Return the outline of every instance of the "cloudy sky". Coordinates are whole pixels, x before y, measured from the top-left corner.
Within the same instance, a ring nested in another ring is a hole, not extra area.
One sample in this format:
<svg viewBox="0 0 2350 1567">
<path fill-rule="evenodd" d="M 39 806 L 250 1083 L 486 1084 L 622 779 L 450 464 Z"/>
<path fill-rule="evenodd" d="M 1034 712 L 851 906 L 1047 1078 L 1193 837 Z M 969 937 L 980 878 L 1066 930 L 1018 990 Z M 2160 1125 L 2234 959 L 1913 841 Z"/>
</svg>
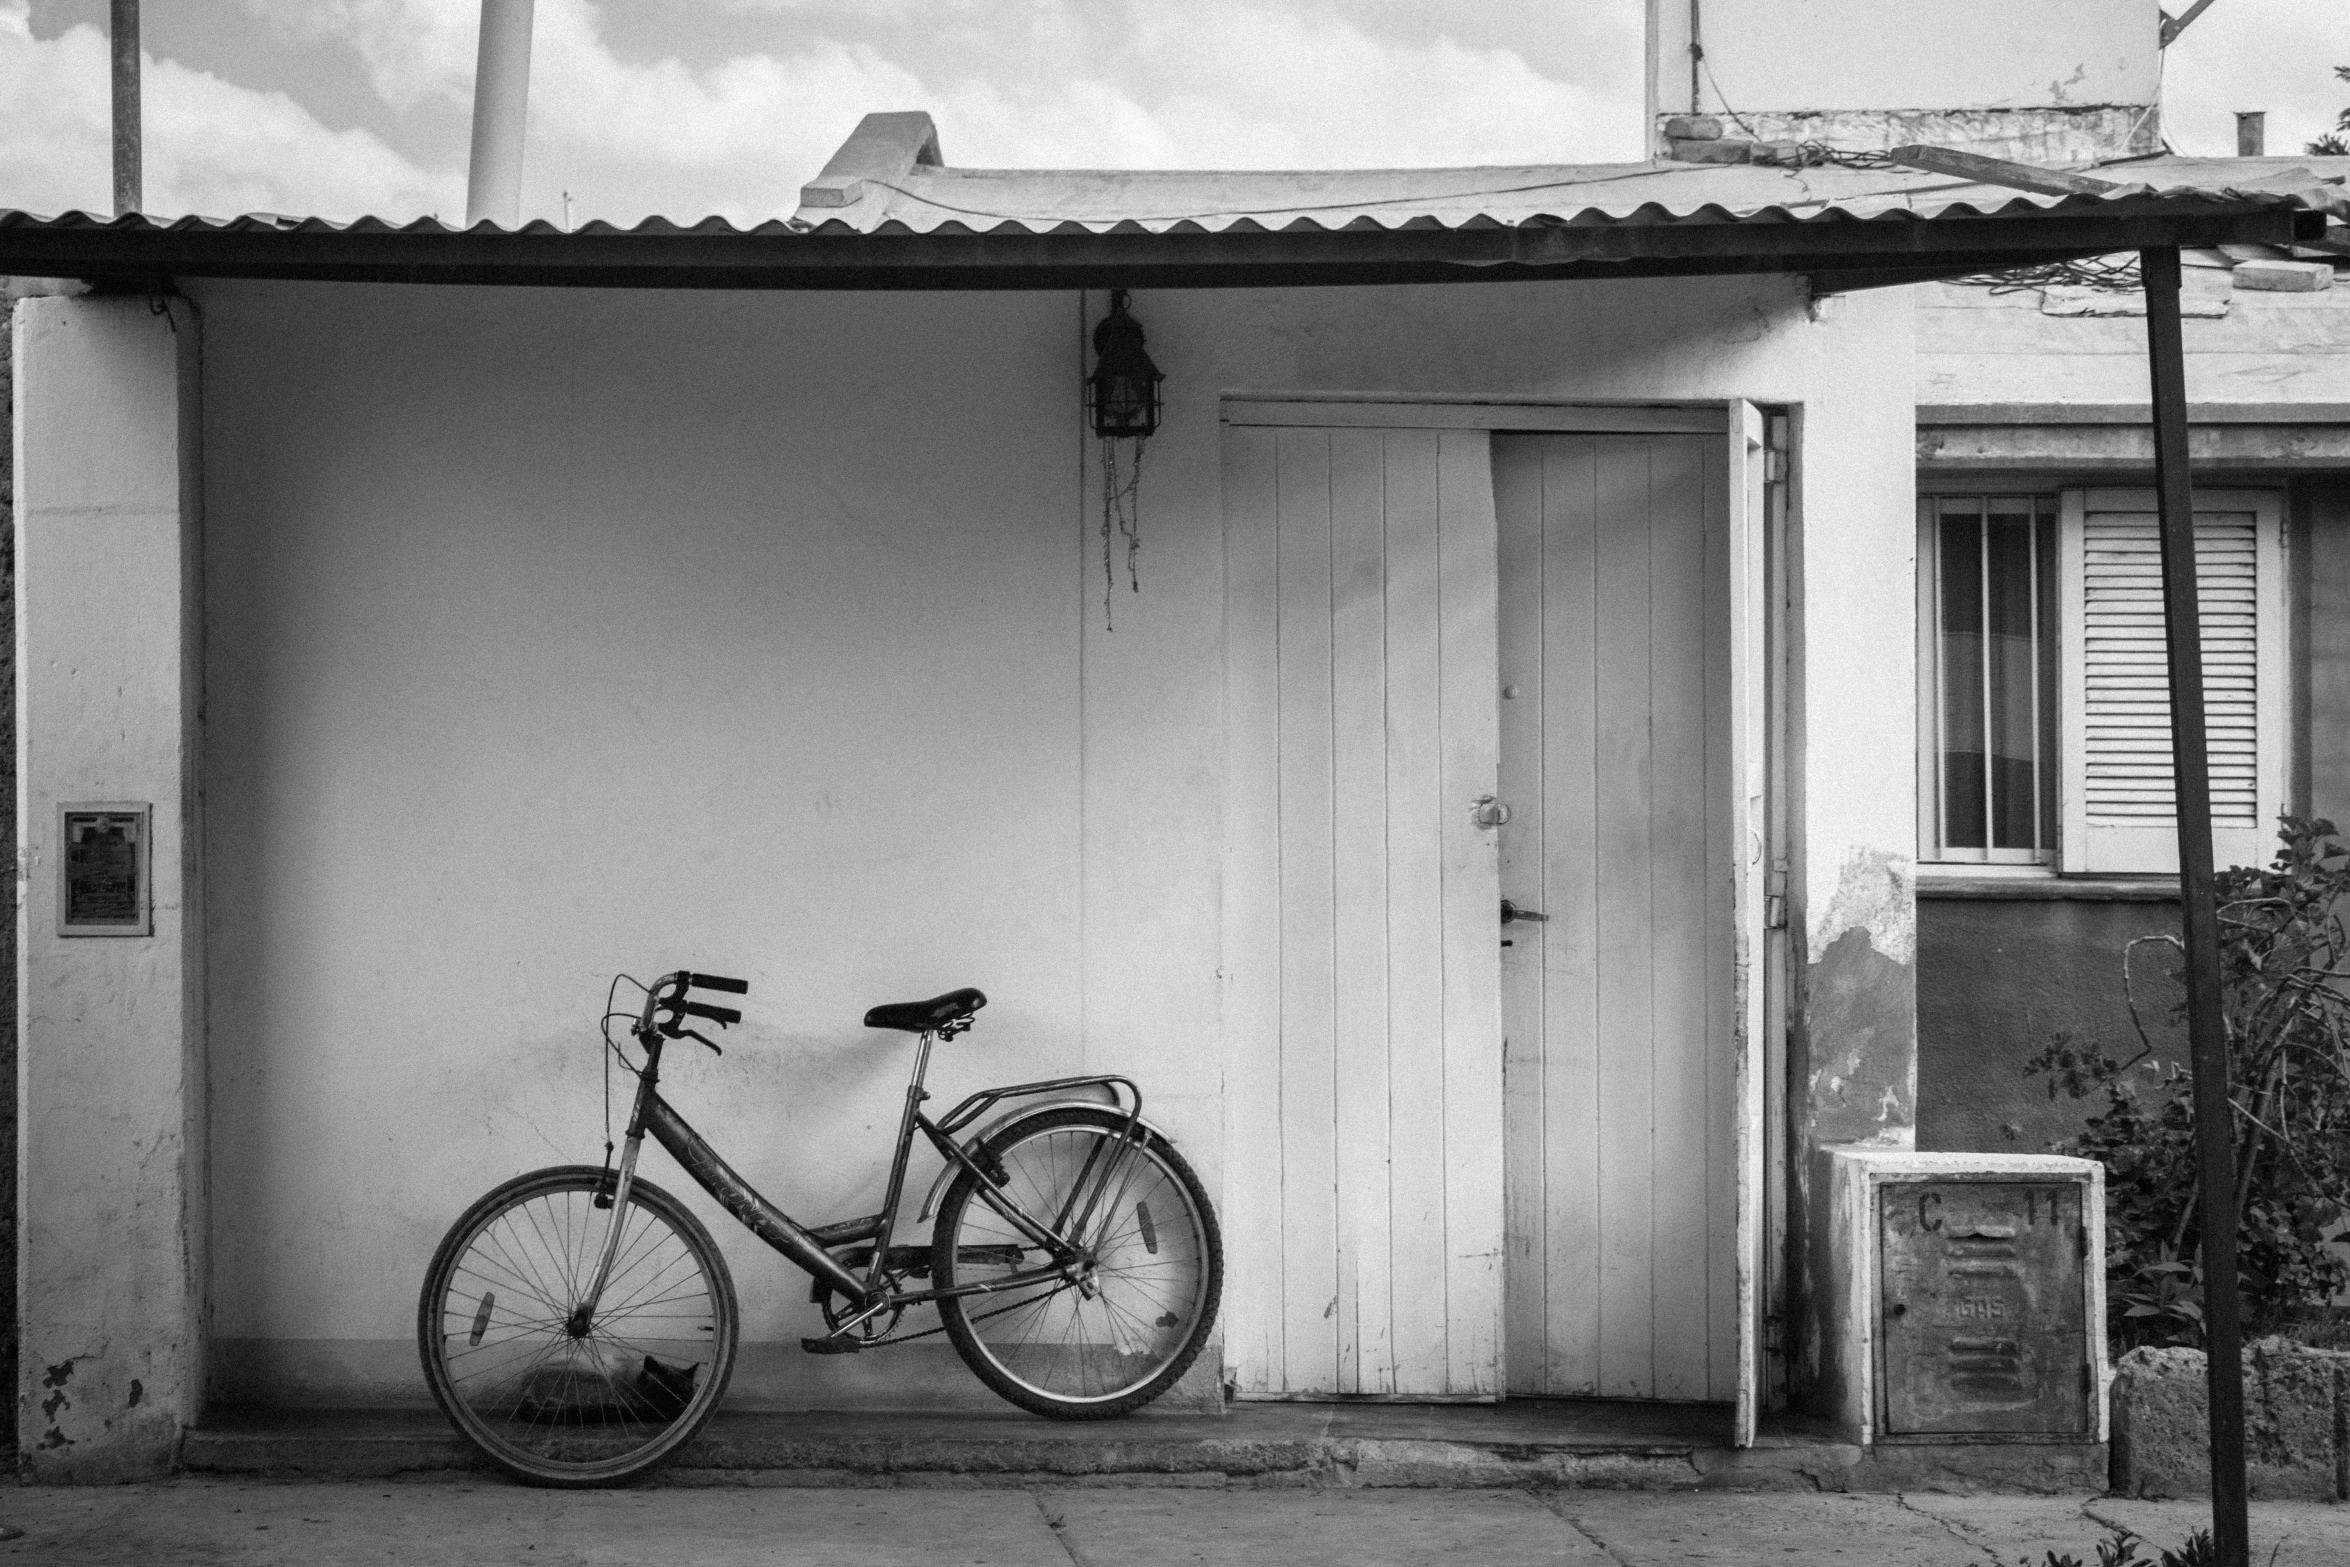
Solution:
<svg viewBox="0 0 2350 1567">
<path fill-rule="evenodd" d="M 949 161 L 980 166 L 1321 167 L 1619 159 L 1639 156 L 1641 0 L 608 0 L 538 0 L 524 213 L 573 220 L 721 214 L 742 222 L 790 212 L 798 188 L 868 109 L 925 107 L 937 117 Z M 147 199 L 151 212 L 461 215 L 478 0 L 145 0 Z M 2350 102 L 2330 67 L 2350 63 L 2350 0 L 2218 0 L 2167 55 L 2164 123 L 2177 151 L 2232 153 L 2234 109 L 2268 109 L 2271 150 L 2295 150 Z M 106 0 L 0 0 L 0 207 L 108 209 Z"/>
</svg>

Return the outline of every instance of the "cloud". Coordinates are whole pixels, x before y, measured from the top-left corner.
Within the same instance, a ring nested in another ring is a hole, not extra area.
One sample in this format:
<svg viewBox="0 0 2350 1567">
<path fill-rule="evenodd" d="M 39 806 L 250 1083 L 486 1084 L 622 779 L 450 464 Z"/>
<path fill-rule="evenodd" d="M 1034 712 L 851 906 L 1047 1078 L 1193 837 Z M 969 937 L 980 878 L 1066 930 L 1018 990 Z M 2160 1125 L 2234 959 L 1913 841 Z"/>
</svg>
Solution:
<svg viewBox="0 0 2350 1567">
<path fill-rule="evenodd" d="M 2204 156 L 2227 156 L 2235 153 L 2235 110 L 2267 111 L 2267 150 L 2274 155 L 2297 155 L 2309 140 L 2331 127 L 2338 112 L 2350 102 L 2350 86 L 2335 80 L 2331 67 L 2350 64 L 2350 33 L 2337 0 L 2234 0 L 2210 8 L 2166 51 L 2163 120 L 2166 137 L 2179 151 Z"/>
<path fill-rule="evenodd" d="M 524 194 L 527 213 L 559 218 L 569 191 L 574 219 L 718 214 L 746 223 L 781 214 L 864 112 L 929 108 L 953 163 L 1037 167 L 1331 167 L 1637 156 L 1638 80 L 1611 99 L 1547 78 L 1507 48 L 1381 37 L 1332 12 L 1301 13 L 1245 0 L 1211 0 L 1172 11 L 1139 2 L 1078 4 L 1075 0 L 957 0 L 924 13 L 925 37 L 894 37 L 880 24 L 907 14 L 895 0 L 736 0 L 738 9 L 795 13 L 798 45 L 789 51 L 745 52 L 696 66 L 674 56 L 631 59 L 610 42 L 604 8 L 588 0 L 537 0 Z M 245 0 L 283 25 L 340 34 L 362 60 L 375 91 L 397 107 L 469 98 L 479 0 Z"/>
<path fill-rule="evenodd" d="M 150 213 L 228 215 L 255 210 L 344 217 L 462 212 L 462 185 L 455 175 L 420 169 L 367 131 L 330 129 L 284 93 L 253 90 L 167 61 L 147 60 L 143 73 L 144 206 Z M 0 0 L 0 101 L 10 106 L 0 123 L 0 205 L 48 214 L 72 208 L 111 213 L 109 64 L 105 38 L 92 27 L 74 27 L 54 39 L 36 40 L 30 30 L 26 0 Z"/>
<path fill-rule="evenodd" d="M 739 21 L 714 32 L 702 16 L 699 58 L 679 57 L 695 38 L 639 29 L 620 47 L 597 0 L 537 0 L 524 191 L 525 215 L 581 220 L 717 214 L 746 223 L 791 211 L 798 191 L 865 112 L 926 107 L 953 163 L 1037 167 L 1347 167 L 1636 156 L 1638 79 L 1611 94 L 1553 79 L 1508 46 L 1465 42 L 1415 17 L 1409 38 L 1379 31 L 1332 0 L 1204 0 L 1174 8 L 1128 0 L 940 0 L 914 13 L 904 0 L 730 0 Z M 325 87 L 294 82 L 297 98 L 157 60 L 147 70 L 148 205 L 154 212 L 268 210 L 340 216 L 462 212 L 462 113 L 470 100 L 480 0 L 242 0 L 242 10 L 310 46 L 348 51 L 361 68 L 338 105 Z M 0 0 L 0 88 L 13 110 L 0 129 L 0 201 L 37 209 L 106 206 L 106 77 L 102 34 L 83 25 L 41 42 L 26 27 L 26 0 Z M 789 14 L 789 49 L 726 47 L 762 13 Z M 375 129 L 333 127 L 336 119 L 366 118 Z M 370 93 L 393 113 L 349 100 Z"/>
</svg>

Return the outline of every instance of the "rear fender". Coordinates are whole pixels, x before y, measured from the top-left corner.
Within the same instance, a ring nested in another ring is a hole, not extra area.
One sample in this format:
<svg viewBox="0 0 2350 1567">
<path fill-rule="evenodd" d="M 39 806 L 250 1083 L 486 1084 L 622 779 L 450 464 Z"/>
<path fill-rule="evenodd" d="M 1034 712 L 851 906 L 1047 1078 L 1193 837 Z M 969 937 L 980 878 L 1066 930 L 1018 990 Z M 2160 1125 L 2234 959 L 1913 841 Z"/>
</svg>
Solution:
<svg viewBox="0 0 2350 1567">
<path fill-rule="evenodd" d="M 1002 1114 L 961 1142 L 965 1148 L 976 1148 L 997 1135 L 1024 1122 L 1060 1109 L 1075 1107 L 1122 1113 L 1116 1105 L 1097 1099 L 1061 1099 L 1043 1103 L 1031 1104 Z M 951 1161 L 944 1165 L 931 1186 L 916 1219 L 916 1224 L 929 1223 L 953 1177 L 961 1172 L 962 1166 Z M 1145 1117 L 1136 1123 L 1165 1141 L 1172 1142 L 1163 1130 Z"/>
</svg>

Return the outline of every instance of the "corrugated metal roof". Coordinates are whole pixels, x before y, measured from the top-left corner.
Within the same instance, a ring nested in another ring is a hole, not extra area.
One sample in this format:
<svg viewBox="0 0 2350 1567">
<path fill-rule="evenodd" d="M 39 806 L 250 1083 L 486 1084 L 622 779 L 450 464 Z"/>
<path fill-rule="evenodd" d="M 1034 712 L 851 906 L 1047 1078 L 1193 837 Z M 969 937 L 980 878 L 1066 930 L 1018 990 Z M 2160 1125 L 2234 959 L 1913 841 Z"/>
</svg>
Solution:
<svg viewBox="0 0 2350 1567">
<path fill-rule="evenodd" d="M 0 212 L 0 274 L 60 275 L 126 282 L 170 276 L 680 288 L 990 288 L 1275 286 L 1549 278 L 1806 273 L 1822 288 L 1857 287 L 2153 245 L 2282 243 L 2323 233 L 2322 213 L 2345 214 L 2344 160 L 2148 160 L 2097 171 L 2117 184 L 2091 193 L 2044 195 L 1903 169 L 1658 163 L 1276 173 L 961 170 L 941 166 L 926 114 L 871 116 L 804 193 L 799 215 L 742 228 L 720 218 L 561 228 L 539 220 L 517 228 L 274 216 L 154 218 Z"/>
<path fill-rule="evenodd" d="M 796 216 L 816 231 L 907 232 L 1149 233 L 1616 225 L 1923 220 L 2061 210 L 2118 214 L 2167 206 L 2273 202 L 2348 215 L 2341 170 L 2318 171 L 2306 160 L 2194 160 L 2170 158 L 2097 170 L 2118 188 L 2096 194 L 2044 195 L 1905 169 L 1734 164 L 1515 165 L 1483 168 L 1274 172 L 980 170 L 917 164 L 893 178 L 863 175 L 856 198 L 836 210 L 804 204 Z"/>
</svg>

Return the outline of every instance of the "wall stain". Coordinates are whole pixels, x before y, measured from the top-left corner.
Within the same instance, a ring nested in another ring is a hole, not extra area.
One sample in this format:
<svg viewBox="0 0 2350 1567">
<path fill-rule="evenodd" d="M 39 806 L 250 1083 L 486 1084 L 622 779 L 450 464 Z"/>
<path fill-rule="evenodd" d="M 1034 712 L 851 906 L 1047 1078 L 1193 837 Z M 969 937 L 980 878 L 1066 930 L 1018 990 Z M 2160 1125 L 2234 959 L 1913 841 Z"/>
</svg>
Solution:
<svg viewBox="0 0 2350 1567">
<path fill-rule="evenodd" d="M 72 1378 L 75 1361 L 83 1357 L 68 1357 L 65 1362 L 47 1367 L 45 1371 L 42 1385 L 51 1388 L 61 1388 Z"/>
<path fill-rule="evenodd" d="M 126 1407 L 135 1407 L 140 1403 L 143 1397 L 143 1382 L 139 1379 L 135 1378 L 130 1381 L 128 1397 Z"/>
<path fill-rule="evenodd" d="M 1855 927 L 1837 936 L 1807 974 L 1805 1147 L 1884 1141 L 1907 1147 L 1915 1124 L 1915 1037 L 1914 966 L 1878 950 L 1867 929 Z"/>
</svg>

